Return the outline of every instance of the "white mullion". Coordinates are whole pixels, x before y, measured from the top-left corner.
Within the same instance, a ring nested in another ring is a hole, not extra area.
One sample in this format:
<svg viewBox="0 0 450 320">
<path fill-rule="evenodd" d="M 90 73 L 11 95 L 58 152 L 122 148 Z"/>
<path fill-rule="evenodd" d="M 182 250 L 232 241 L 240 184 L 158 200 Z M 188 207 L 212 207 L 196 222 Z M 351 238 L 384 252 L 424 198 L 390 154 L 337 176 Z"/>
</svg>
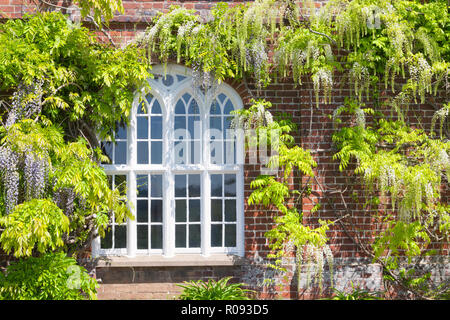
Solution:
<svg viewBox="0 0 450 320">
<path fill-rule="evenodd" d="M 127 129 L 128 145 L 127 161 L 128 165 L 131 169 L 127 176 L 128 187 L 127 185 L 127 197 L 132 205 L 130 209 L 134 217 L 136 217 L 137 199 L 137 192 L 136 173 L 133 169 L 135 168 L 137 161 L 137 121 L 136 116 L 137 110 L 137 106 L 135 106 L 131 115 L 130 120 L 130 124 Z M 136 218 L 134 220 L 128 219 L 127 224 L 127 255 L 133 258 L 136 254 L 137 248 L 137 222 Z"/>
<path fill-rule="evenodd" d="M 211 217 L 210 194 L 210 177 L 208 170 L 204 170 L 209 166 L 209 146 L 208 148 L 209 137 L 206 137 L 206 133 L 210 130 L 206 130 L 209 126 L 209 109 L 207 105 L 200 109 L 200 117 L 201 127 L 200 144 L 202 153 L 201 156 L 201 163 L 203 166 L 203 170 L 201 174 L 201 198 L 200 196 L 201 204 L 201 252 L 203 256 L 209 256 L 211 251 Z"/>
<path fill-rule="evenodd" d="M 175 246 L 175 210 L 174 187 L 174 177 L 172 173 L 173 157 L 172 147 L 173 139 L 173 121 L 172 110 L 169 108 L 173 102 L 170 96 L 163 101 L 163 140 L 167 143 L 163 143 L 163 163 L 168 169 L 163 174 L 163 256 L 170 257 L 174 256 Z"/>
<path fill-rule="evenodd" d="M 243 165 L 238 174 L 236 174 L 236 238 L 237 254 L 244 257 L 245 245 L 244 240 L 245 242 L 244 223 L 245 223 L 244 216 L 244 182 Z"/>
</svg>

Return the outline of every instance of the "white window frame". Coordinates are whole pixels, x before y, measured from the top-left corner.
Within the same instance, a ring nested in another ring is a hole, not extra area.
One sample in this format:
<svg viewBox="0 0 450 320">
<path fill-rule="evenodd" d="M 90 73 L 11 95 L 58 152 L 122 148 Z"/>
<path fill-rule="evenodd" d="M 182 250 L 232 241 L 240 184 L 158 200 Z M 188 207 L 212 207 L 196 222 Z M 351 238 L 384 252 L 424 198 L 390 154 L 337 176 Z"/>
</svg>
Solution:
<svg viewBox="0 0 450 320">
<path fill-rule="evenodd" d="M 205 257 L 214 254 L 229 254 L 244 256 L 244 182 L 243 165 L 244 145 L 238 140 L 236 144 L 236 164 L 219 165 L 210 163 L 210 153 L 208 131 L 204 129 L 209 128 L 209 110 L 213 99 L 206 101 L 195 96 L 191 86 L 191 70 L 183 66 L 170 64 L 164 69 L 162 65 L 155 66 L 151 72 L 155 74 L 180 75 L 187 76 L 183 80 L 168 87 L 153 79 L 148 79 L 151 89 L 151 93 L 159 102 L 161 106 L 163 119 L 163 149 L 162 164 L 137 164 L 137 108 L 139 104 L 139 97 L 146 94 L 143 89 L 135 95 L 130 118 L 130 123 L 127 129 L 127 164 L 117 165 L 103 165 L 106 173 L 118 175 L 123 174 L 127 176 L 127 199 L 131 204 L 130 209 L 135 217 L 137 193 L 136 176 L 140 174 L 163 174 L 163 249 L 137 250 L 137 227 L 136 220 L 127 219 L 127 248 L 117 250 L 101 249 L 99 236 L 92 242 L 92 253 L 94 257 L 102 256 L 121 255 L 132 257 L 150 255 L 162 255 L 166 257 L 172 257 L 178 254 L 200 254 Z M 175 209 L 174 174 L 194 174 L 201 174 L 201 248 L 175 248 Z M 211 247 L 211 233 L 210 178 L 211 174 L 236 174 L 236 247 L 231 248 L 223 247 Z M 175 164 L 171 150 L 174 129 L 174 111 L 176 102 L 186 92 L 195 97 L 200 110 L 200 119 L 202 126 L 201 144 L 202 148 L 201 164 Z M 223 92 L 231 101 L 236 111 L 243 108 L 242 100 L 235 90 L 226 83 L 221 83 L 214 99 Z"/>
</svg>

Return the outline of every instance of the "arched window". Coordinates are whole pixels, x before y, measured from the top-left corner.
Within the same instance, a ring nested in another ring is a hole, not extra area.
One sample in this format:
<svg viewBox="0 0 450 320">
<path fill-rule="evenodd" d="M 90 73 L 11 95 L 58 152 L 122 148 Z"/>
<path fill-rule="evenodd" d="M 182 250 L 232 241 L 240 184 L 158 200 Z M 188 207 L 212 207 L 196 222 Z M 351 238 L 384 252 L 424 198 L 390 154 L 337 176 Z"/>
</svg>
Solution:
<svg viewBox="0 0 450 320">
<path fill-rule="evenodd" d="M 115 145 L 107 141 L 102 142 L 103 151 L 110 157 L 111 162 L 103 165 L 110 178 L 112 187 L 116 187 L 117 182 L 126 183 L 126 195 L 136 219 L 128 221 L 126 226 L 112 224 L 106 237 L 93 243 L 93 255 L 138 255 L 161 254 L 171 256 L 181 253 L 196 253 L 206 255 L 217 253 L 229 253 L 244 255 L 243 179 L 242 146 L 231 127 L 232 111 L 242 108 L 242 101 L 235 91 L 226 84 L 219 85 L 216 96 L 210 101 L 194 88 L 190 70 L 181 66 L 169 65 L 164 76 L 163 68 L 159 65 L 153 69 L 154 78 L 149 80 L 152 90 L 140 104 L 137 97 L 130 118 L 130 125 L 126 128 L 122 127 L 117 131 Z"/>
</svg>

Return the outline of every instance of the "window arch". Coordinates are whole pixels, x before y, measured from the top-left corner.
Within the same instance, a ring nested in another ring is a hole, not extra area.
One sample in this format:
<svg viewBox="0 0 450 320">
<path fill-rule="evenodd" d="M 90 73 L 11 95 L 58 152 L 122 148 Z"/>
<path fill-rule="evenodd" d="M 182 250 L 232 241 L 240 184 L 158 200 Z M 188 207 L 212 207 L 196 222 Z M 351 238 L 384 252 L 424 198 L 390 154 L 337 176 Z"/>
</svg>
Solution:
<svg viewBox="0 0 450 320">
<path fill-rule="evenodd" d="M 116 134 L 116 144 L 103 140 L 102 148 L 112 161 L 103 165 L 112 182 L 126 180 L 127 190 L 126 195 L 136 219 L 127 222 L 125 231 L 114 223 L 104 240 L 96 239 L 93 245 L 93 255 L 115 254 L 133 256 L 137 255 L 160 254 L 171 256 L 180 253 L 194 253 L 206 255 L 217 253 L 231 253 L 240 255 L 244 254 L 243 179 L 243 147 L 231 126 L 232 111 L 243 107 L 241 99 L 228 84 L 220 84 L 211 102 L 198 90 L 192 90 L 193 83 L 190 69 L 176 65 L 168 65 L 165 74 L 161 65 L 153 68 L 154 78 L 148 80 L 152 89 L 141 102 L 136 96 L 128 128 L 121 127 Z"/>
</svg>

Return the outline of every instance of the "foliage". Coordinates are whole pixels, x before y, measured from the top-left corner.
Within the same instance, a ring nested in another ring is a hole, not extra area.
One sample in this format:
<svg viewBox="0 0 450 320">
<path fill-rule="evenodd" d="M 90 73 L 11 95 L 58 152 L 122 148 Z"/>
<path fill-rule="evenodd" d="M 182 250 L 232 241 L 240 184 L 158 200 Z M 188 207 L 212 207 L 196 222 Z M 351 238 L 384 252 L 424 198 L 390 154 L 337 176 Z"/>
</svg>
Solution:
<svg viewBox="0 0 450 320">
<path fill-rule="evenodd" d="M 257 205 L 261 204 L 267 207 L 275 207 L 280 214 L 274 218 L 275 226 L 265 234 L 269 241 L 272 253 L 267 256 L 276 260 L 270 266 L 279 270 L 285 270 L 282 264 L 282 258 L 289 253 L 286 247 L 288 243 L 296 248 L 300 268 L 305 261 L 311 267 L 315 266 L 316 270 L 310 268 L 309 275 L 313 273 L 318 276 L 319 287 L 322 287 L 322 273 L 324 265 L 324 256 L 332 268 L 332 255 L 326 243 L 328 239 L 326 233 L 331 222 L 319 221 L 320 226 L 316 228 L 303 224 L 303 214 L 298 211 L 296 204 L 292 205 L 290 199 L 303 196 L 299 190 L 290 190 L 290 178 L 298 172 L 303 175 L 314 176 L 313 169 L 316 165 L 310 153 L 297 145 L 290 133 L 295 127 L 291 121 L 283 118 L 277 119 L 268 110 L 271 106 L 270 102 L 259 100 L 254 102 L 248 109 L 235 111 L 234 125 L 247 130 L 254 128 L 257 134 L 255 139 L 246 139 L 250 146 L 260 147 L 265 146 L 272 148 L 272 155 L 267 164 L 268 168 L 274 171 L 274 175 L 260 175 L 251 182 L 250 186 L 253 190 L 248 199 L 249 205 Z M 279 139 L 272 139 L 273 135 Z"/>
<path fill-rule="evenodd" d="M 6 276 L 0 273 L 0 300 L 74 300 L 95 299 L 96 295 L 97 282 L 89 276 L 85 269 L 77 265 L 75 259 L 67 257 L 62 251 L 58 253 L 48 253 L 38 257 L 31 257 L 14 262 L 7 268 Z"/>
<path fill-rule="evenodd" d="M 95 147 L 98 143 L 92 130 L 96 129 L 101 138 L 112 134 L 116 130 L 118 121 L 127 123 L 135 89 L 145 86 L 149 74 L 144 52 L 132 45 L 119 50 L 98 43 L 90 32 L 85 28 L 75 25 L 62 14 L 54 12 L 26 16 L 22 19 L 8 20 L 0 26 L 0 92 L 7 93 L 22 91 L 26 93 L 19 103 L 24 104 L 27 100 L 35 99 L 38 107 L 34 114 L 41 112 L 55 123 L 59 123 L 73 137 L 80 136 L 80 129 Z M 2 103 L 4 112 L 8 110 L 15 110 L 20 106 L 10 105 L 13 101 L 5 99 Z M 39 95 L 34 91 L 26 88 L 39 88 Z"/>
<path fill-rule="evenodd" d="M 353 282 L 351 283 L 352 289 L 352 291 L 348 293 L 344 291 L 342 291 L 335 289 L 334 290 L 336 294 L 330 299 L 333 300 L 381 300 L 383 299 L 379 297 L 378 298 L 377 293 L 370 292 L 354 286 Z"/>
<path fill-rule="evenodd" d="M 64 214 L 60 208 L 58 208 L 54 202 L 48 199 L 35 199 L 16 206 L 13 212 L 4 217 L 0 218 L 0 225 L 4 225 L 5 229 L 1 234 L 0 241 L 4 250 L 8 253 L 13 250 L 16 257 L 32 256 L 31 255 L 35 245 L 40 253 L 45 253 L 48 249 L 53 250 L 63 245 L 62 234 L 69 231 L 69 220 Z"/>
<path fill-rule="evenodd" d="M 228 283 L 231 277 L 226 277 L 217 281 L 210 279 L 206 282 L 202 280 L 186 282 L 177 286 L 183 288 L 183 291 L 179 297 L 182 300 L 250 300 L 249 295 L 253 291 L 242 288 L 243 284 L 239 283 L 231 284 Z"/>
<path fill-rule="evenodd" d="M 0 238 L 3 248 L 9 253 L 13 248 L 15 257 L 31 256 L 35 244 L 39 252 L 43 253 L 63 245 L 73 253 L 86 246 L 98 233 L 103 236 L 114 214 L 116 222 L 121 223 L 127 218 L 132 218 L 131 214 L 118 190 L 111 190 L 105 173 L 95 160 L 95 153 L 81 137 L 78 141 L 66 143 L 60 130 L 49 123 L 43 126 L 29 119 L 25 119 L 1 130 L 1 150 L 16 155 L 15 172 L 19 178 L 14 199 L 10 199 L 8 191 L 9 186 L 8 173 L 6 169 L 0 174 L 2 203 L 8 204 L 12 201 L 18 204 L 7 216 L 5 211 L 0 212 L 1 222 L 5 229 Z M 26 160 L 30 158 L 39 159 L 38 164 L 45 163 L 45 171 L 36 170 L 35 162 Z M 30 184 L 35 191 L 41 190 L 30 195 L 28 191 Z M 36 173 L 39 173 L 39 185 L 34 184 Z"/>
<path fill-rule="evenodd" d="M 343 127 L 336 131 L 333 138 L 339 151 L 333 157 L 340 161 L 340 169 L 344 171 L 352 160 L 356 160 L 355 173 L 361 177 L 368 191 L 375 196 L 383 197 L 387 194 L 391 200 L 390 205 L 384 204 L 385 210 L 392 212 L 384 216 L 384 229 L 379 232 L 372 245 L 374 259 L 383 262 L 390 271 L 398 270 L 405 257 L 410 262 L 415 258 L 426 257 L 437 252 L 427 248 L 432 242 L 443 243 L 448 240 L 450 215 L 448 204 L 441 200 L 441 189 L 443 181 L 450 179 L 449 171 L 450 165 L 448 154 L 450 150 L 449 140 L 436 139 L 422 130 L 409 127 L 401 120 L 394 121 L 382 118 L 373 121 L 373 126 L 365 125 L 354 125 L 350 127 Z M 354 102 L 340 110 L 354 116 L 359 108 L 355 108 Z M 414 290 L 413 282 L 399 275 L 401 283 Z M 432 296 L 437 293 L 422 289 L 423 294 Z"/>
</svg>

